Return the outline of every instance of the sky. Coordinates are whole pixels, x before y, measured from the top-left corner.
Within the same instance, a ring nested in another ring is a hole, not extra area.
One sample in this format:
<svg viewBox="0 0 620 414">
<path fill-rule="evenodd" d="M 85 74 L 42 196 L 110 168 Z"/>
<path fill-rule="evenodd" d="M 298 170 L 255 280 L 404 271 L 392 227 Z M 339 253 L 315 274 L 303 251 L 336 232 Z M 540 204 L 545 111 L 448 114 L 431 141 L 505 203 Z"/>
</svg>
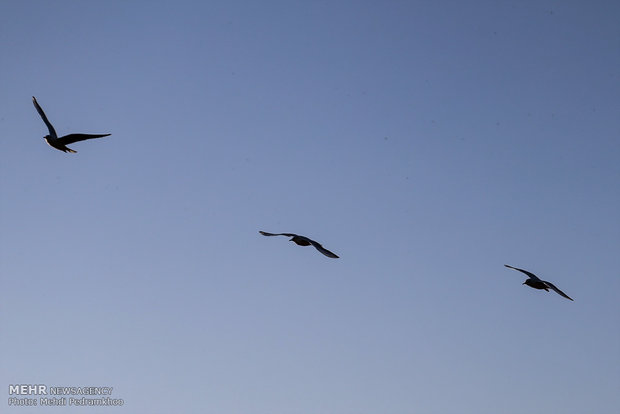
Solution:
<svg viewBox="0 0 620 414">
<path fill-rule="evenodd" d="M 612 1 L 161 1 L 25 1 L 0 2 L 0 356 L 0 405 L 6 413 L 61 413 L 68 407 L 15 407 L 8 398 L 41 398 L 8 393 L 12 384 L 76 387 L 107 386 L 123 406 L 69 408 L 74 412 L 152 414 L 176 412 L 226 414 L 617 413 L 620 406 L 620 65 L 620 3 Z M 78 154 L 65 154 L 45 144 L 47 129 L 31 103 L 34 95 L 59 133 L 111 133 L 110 137 L 71 144 Z M 262 237 L 257 231 L 302 233 L 341 257 L 333 260 L 281 237 Z M 522 285 L 526 276 L 502 265 L 524 268 L 551 282 L 575 300 Z"/>
</svg>

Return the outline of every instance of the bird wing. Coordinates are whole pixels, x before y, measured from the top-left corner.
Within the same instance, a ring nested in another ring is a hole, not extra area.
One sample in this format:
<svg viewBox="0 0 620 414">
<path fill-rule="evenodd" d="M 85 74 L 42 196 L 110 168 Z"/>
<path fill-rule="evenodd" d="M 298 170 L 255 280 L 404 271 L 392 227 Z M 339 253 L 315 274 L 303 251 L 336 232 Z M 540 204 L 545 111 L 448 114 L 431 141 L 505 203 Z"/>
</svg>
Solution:
<svg viewBox="0 0 620 414">
<path fill-rule="evenodd" d="M 571 298 L 563 292 L 550 282 L 547 281 L 543 281 L 545 285 L 546 285 L 560 295 L 572 301 L 574 300 Z"/>
<path fill-rule="evenodd" d="M 310 243 L 320 252 L 326 256 L 332 258 L 339 258 L 339 256 L 338 256 L 332 252 L 326 249 L 319 243 L 315 241 L 309 239 Z"/>
<path fill-rule="evenodd" d="M 57 142 L 62 145 L 66 145 L 77 142 L 86 140 L 108 136 L 112 134 L 84 134 L 78 133 L 76 134 L 71 134 L 58 138 Z"/>
<path fill-rule="evenodd" d="M 277 234 L 265 232 L 263 231 L 259 231 L 259 233 L 265 236 L 281 236 L 279 235 L 290 237 L 298 237 L 298 235 L 290 233 L 277 233 Z"/>
<path fill-rule="evenodd" d="M 57 138 L 57 134 L 54 128 L 50 122 L 49 121 L 41 107 L 39 105 L 35 97 L 33 95 L 32 100 L 33 98 L 33 103 L 39 114 L 43 120 L 47 127 L 52 138 Z"/>
<path fill-rule="evenodd" d="M 506 267 L 516 270 L 525 274 L 531 278 L 535 280 L 542 280 L 539 278 L 534 274 L 525 270 L 518 268 L 505 264 L 505 268 Z"/>
</svg>

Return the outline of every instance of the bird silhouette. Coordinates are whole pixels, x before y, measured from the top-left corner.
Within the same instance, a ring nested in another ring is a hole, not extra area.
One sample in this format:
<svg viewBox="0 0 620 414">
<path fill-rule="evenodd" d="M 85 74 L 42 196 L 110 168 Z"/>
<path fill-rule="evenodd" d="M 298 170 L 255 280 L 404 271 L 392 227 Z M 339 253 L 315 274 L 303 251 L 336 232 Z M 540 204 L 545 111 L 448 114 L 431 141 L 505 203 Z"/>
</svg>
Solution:
<svg viewBox="0 0 620 414">
<path fill-rule="evenodd" d="M 539 278 L 534 274 L 528 271 L 505 264 L 505 268 L 506 267 L 516 270 L 523 273 L 527 275 L 528 277 L 523 284 L 525 284 L 533 288 L 542 290 L 549 291 L 549 288 L 553 290 L 560 295 L 572 301 L 574 300 L 563 292 L 550 282 L 544 281 Z"/>
<path fill-rule="evenodd" d="M 284 236 L 291 237 L 290 241 L 291 241 L 301 246 L 307 246 L 312 245 L 320 252 L 324 255 L 331 258 L 340 258 L 336 254 L 326 249 L 319 243 L 304 236 L 299 235 L 290 233 L 281 233 L 275 234 L 262 231 L 259 231 L 259 233 L 265 236 Z"/>
<path fill-rule="evenodd" d="M 54 148 L 64 152 L 74 153 L 78 152 L 67 147 L 66 145 L 85 140 L 109 136 L 110 134 L 83 134 L 79 133 L 66 135 L 59 138 L 54 128 L 47 118 L 44 112 L 38 103 L 35 97 L 33 95 L 33 104 L 49 130 L 49 134 L 44 137 L 47 143 Z"/>
</svg>

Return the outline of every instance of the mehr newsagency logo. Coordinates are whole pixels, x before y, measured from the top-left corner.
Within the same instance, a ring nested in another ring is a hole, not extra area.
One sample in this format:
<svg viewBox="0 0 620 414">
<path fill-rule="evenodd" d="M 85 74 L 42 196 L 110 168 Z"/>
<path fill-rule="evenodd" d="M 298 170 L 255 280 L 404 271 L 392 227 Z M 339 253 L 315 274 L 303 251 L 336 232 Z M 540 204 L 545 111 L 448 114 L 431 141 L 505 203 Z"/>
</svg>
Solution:
<svg viewBox="0 0 620 414">
<path fill-rule="evenodd" d="M 50 386 L 42 384 L 9 384 L 9 392 L 8 405 L 11 406 L 113 406 L 123 406 L 125 401 L 121 398 L 112 398 L 113 387 L 107 386 Z"/>
</svg>

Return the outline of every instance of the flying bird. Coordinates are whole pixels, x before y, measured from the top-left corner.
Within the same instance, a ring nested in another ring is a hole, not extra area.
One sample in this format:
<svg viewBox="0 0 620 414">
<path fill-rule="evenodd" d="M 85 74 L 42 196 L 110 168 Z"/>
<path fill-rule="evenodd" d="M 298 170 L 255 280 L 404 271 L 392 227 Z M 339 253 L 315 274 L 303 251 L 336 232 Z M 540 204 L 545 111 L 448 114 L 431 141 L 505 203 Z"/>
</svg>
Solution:
<svg viewBox="0 0 620 414">
<path fill-rule="evenodd" d="M 44 112 L 38 103 L 35 97 L 33 95 L 33 104 L 49 130 L 49 134 L 44 137 L 47 143 L 54 148 L 64 152 L 74 153 L 78 152 L 69 148 L 65 145 L 85 140 L 109 136 L 110 134 L 83 134 L 79 133 L 66 135 L 59 138 L 54 128 L 47 118 Z"/>
<path fill-rule="evenodd" d="M 528 277 L 523 284 L 525 284 L 533 288 L 542 290 L 549 291 L 549 288 L 553 290 L 560 295 L 572 301 L 574 300 L 563 292 L 550 282 L 544 281 L 539 278 L 534 274 L 528 271 L 508 265 L 504 266 L 513 269 L 523 273 L 527 275 Z"/>
<path fill-rule="evenodd" d="M 320 252 L 324 255 L 331 258 L 338 258 L 340 257 L 326 249 L 319 243 L 304 236 L 294 234 L 290 233 L 281 233 L 275 234 L 262 231 L 259 231 L 259 233 L 265 236 L 284 236 L 291 237 L 290 241 L 291 241 L 301 246 L 307 246 L 312 245 Z"/>
</svg>

